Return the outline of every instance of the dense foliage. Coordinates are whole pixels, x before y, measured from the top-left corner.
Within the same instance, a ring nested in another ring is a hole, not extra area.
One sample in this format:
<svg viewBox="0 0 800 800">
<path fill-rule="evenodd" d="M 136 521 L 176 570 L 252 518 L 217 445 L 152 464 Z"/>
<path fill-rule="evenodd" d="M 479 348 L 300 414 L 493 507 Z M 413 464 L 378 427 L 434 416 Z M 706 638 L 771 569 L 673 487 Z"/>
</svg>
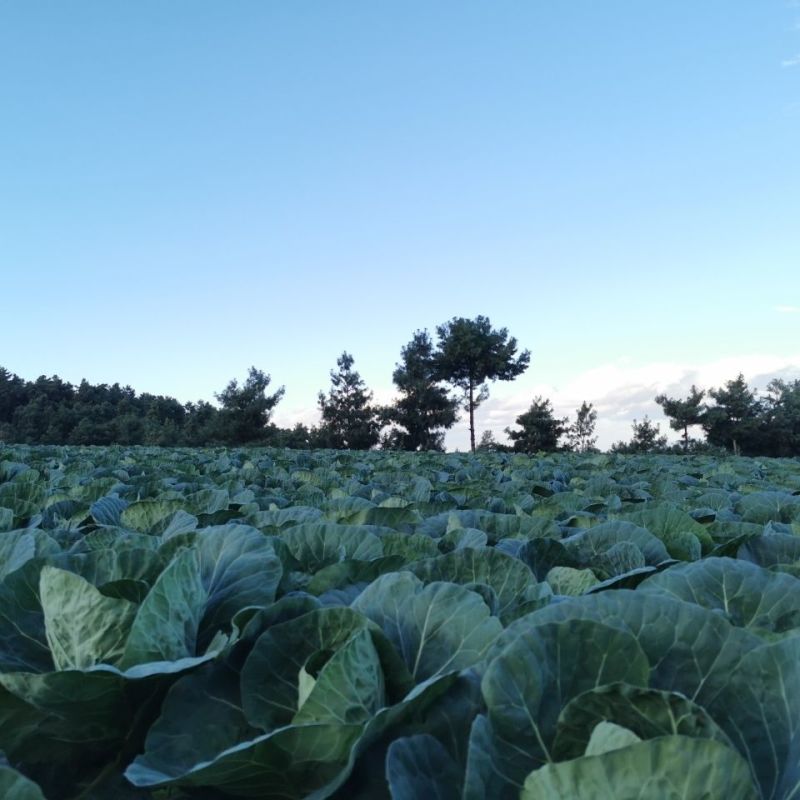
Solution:
<svg viewBox="0 0 800 800">
<path fill-rule="evenodd" d="M 0 447 L 0 751 L 0 791 L 14 800 L 257 798 L 564 798 L 603 799 L 797 798 L 800 794 L 800 461 L 696 456 L 528 455 L 500 453 L 462 455 L 237 449 L 17 447 Z"/>
<path fill-rule="evenodd" d="M 475 421 L 474 416 L 476 408 L 489 397 L 488 381 L 510 381 L 522 374 L 529 367 L 531 351 L 525 350 L 517 354 L 518 344 L 516 338 L 510 336 L 506 328 L 494 329 L 488 317 L 479 315 L 474 319 L 456 317 L 437 327 L 438 344 L 434 357 L 439 377 L 452 385 L 461 393 L 463 406 L 468 415 L 471 450 L 476 450 Z"/>
<path fill-rule="evenodd" d="M 317 433 L 317 442 L 327 448 L 365 450 L 374 447 L 379 442 L 381 425 L 378 410 L 372 403 L 373 397 L 360 375 L 354 368 L 354 357 L 345 351 L 337 360 L 337 369 L 331 372 L 331 386 L 327 395 L 321 392 L 318 396 L 318 404 L 321 416 L 321 423 Z"/>
<path fill-rule="evenodd" d="M 427 331 L 418 331 L 401 352 L 402 362 L 396 366 L 393 376 L 393 381 L 400 395 L 395 403 L 384 410 L 384 419 L 392 426 L 383 439 L 384 448 L 414 451 L 444 451 L 444 432 L 453 426 L 457 420 L 458 401 L 449 396 L 447 391 L 439 382 L 439 371 L 433 343 Z"/>
<path fill-rule="evenodd" d="M 789 381 L 777 379 L 771 381 L 762 397 L 747 385 L 743 375 L 739 374 L 736 378 L 725 383 L 722 387 L 710 389 L 707 393 L 713 403 L 703 403 L 706 392 L 692 386 L 689 397 L 682 400 L 661 395 L 655 398 L 668 418 L 673 429 L 682 431 L 684 449 L 691 449 L 692 443 L 689 434 L 690 426 L 699 426 L 705 435 L 706 444 L 743 455 L 782 457 L 800 455 L 800 380 Z"/>
<path fill-rule="evenodd" d="M 229 445 L 268 443 L 280 446 L 309 447 L 310 432 L 302 426 L 289 430 L 281 429 L 271 423 L 271 414 L 283 395 L 283 386 L 270 395 L 266 391 L 271 381 L 270 376 L 252 366 L 244 383 L 233 380 L 216 396 L 219 406 L 203 401 L 182 404 L 175 398 L 147 393 L 137 394 L 130 386 L 91 384 L 83 379 L 77 387 L 56 376 L 41 376 L 34 381 L 26 381 L 0 366 L 0 441 L 34 444 L 200 446 L 212 444 Z"/>
<path fill-rule="evenodd" d="M 516 427 L 504 429 L 512 444 L 498 441 L 486 430 L 475 448 L 475 411 L 488 396 L 487 380 L 511 380 L 527 368 L 529 352 L 516 354 L 516 341 L 505 329 L 495 330 L 485 316 L 473 320 L 457 318 L 437 328 L 438 341 L 435 346 L 427 331 L 418 331 L 402 351 L 392 377 L 399 396 L 390 406 L 374 405 L 373 395 L 355 368 L 353 356 L 346 352 L 337 360 L 328 393 L 319 393 L 320 424 L 314 426 L 298 425 L 285 430 L 272 423 L 272 414 L 285 393 L 282 386 L 269 395 L 270 376 L 252 366 L 243 384 L 233 380 L 216 396 L 219 406 L 203 401 L 183 404 L 168 396 L 136 393 L 130 386 L 82 383 L 75 387 L 55 376 L 26 381 L 0 367 L 0 441 L 33 444 L 201 446 L 214 445 L 255 445 L 297 448 L 374 449 L 429 451 L 444 449 L 444 433 L 457 422 L 459 407 L 467 412 L 472 448 L 485 451 L 550 452 L 590 452 L 596 449 L 597 410 L 584 400 L 573 421 L 556 416 L 550 399 L 535 396 L 528 410 L 516 418 Z M 685 399 L 660 394 L 654 397 L 682 441 L 670 445 L 660 426 L 647 417 L 633 422 L 631 439 L 612 444 L 612 452 L 637 454 L 677 452 L 782 457 L 800 455 L 800 380 L 773 379 L 761 395 L 740 376 L 708 391 L 693 386 Z"/>
<path fill-rule="evenodd" d="M 558 450 L 561 438 L 569 432 L 568 418 L 556 418 L 550 400 L 538 396 L 533 400 L 528 410 L 517 417 L 516 422 L 519 429 L 506 428 L 506 433 L 513 444 L 513 449 L 518 452 L 530 453 L 545 452 L 554 452 Z"/>
</svg>

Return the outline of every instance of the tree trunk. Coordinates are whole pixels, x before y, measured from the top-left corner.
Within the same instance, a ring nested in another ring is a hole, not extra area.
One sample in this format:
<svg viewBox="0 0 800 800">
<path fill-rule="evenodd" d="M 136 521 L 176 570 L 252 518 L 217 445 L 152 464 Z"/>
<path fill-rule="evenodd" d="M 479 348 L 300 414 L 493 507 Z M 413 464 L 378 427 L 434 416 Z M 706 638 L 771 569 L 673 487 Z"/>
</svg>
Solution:
<svg viewBox="0 0 800 800">
<path fill-rule="evenodd" d="M 472 379 L 470 379 L 469 386 L 469 407 L 470 429 L 471 452 L 475 452 L 476 447 L 475 442 L 474 413 L 474 388 Z"/>
<path fill-rule="evenodd" d="M 688 452 L 688 425 L 684 425 L 684 450 Z"/>
</svg>

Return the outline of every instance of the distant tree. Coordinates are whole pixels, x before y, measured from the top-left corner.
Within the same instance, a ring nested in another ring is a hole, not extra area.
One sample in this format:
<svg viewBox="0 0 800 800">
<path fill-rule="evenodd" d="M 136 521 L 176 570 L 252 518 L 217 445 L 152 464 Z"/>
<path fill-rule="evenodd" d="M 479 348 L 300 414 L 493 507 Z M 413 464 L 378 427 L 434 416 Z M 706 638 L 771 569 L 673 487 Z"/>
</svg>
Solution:
<svg viewBox="0 0 800 800">
<path fill-rule="evenodd" d="M 386 449 L 419 450 L 443 450 L 445 431 L 454 425 L 457 419 L 458 401 L 451 398 L 445 388 L 439 385 L 433 343 L 427 331 L 416 331 L 411 341 L 401 351 L 402 362 L 396 366 L 393 376 L 393 381 L 401 396 L 393 405 L 384 409 L 385 422 L 397 424 L 401 429 L 393 429 L 385 436 L 383 445 Z"/>
<path fill-rule="evenodd" d="M 335 449 L 368 450 L 379 443 L 381 423 L 377 409 L 372 404 L 373 394 L 367 388 L 359 373 L 353 369 L 354 359 L 349 353 L 344 352 L 337 360 L 338 370 L 331 370 L 331 387 L 327 396 L 321 391 L 318 396 L 318 403 L 322 419 L 315 438 L 323 446 Z"/>
<path fill-rule="evenodd" d="M 568 418 L 556 418 L 553 413 L 553 409 L 549 400 L 538 396 L 533 400 L 531 405 L 527 411 L 516 418 L 516 424 L 520 426 L 521 430 L 504 429 L 513 444 L 513 449 L 518 452 L 530 453 L 543 452 L 554 452 L 559 449 L 559 438 L 568 431 Z"/>
<path fill-rule="evenodd" d="M 195 403 L 190 402 L 185 405 L 185 419 L 183 427 L 182 444 L 189 446 L 201 446 L 221 443 L 222 432 L 220 422 L 221 412 L 217 407 L 206 401 L 200 400 Z"/>
<path fill-rule="evenodd" d="M 632 424 L 633 436 L 629 442 L 618 442 L 611 446 L 611 452 L 627 454 L 648 454 L 664 452 L 667 450 L 667 436 L 660 434 L 660 425 L 653 423 L 646 415 L 640 423 L 635 418 Z"/>
<path fill-rule="evenodd" d="M 487 317 L 479 316 L 472 320 L 458 316 L 437 327 L 438 344 L 434 358 L 438 377 L 456 387 L 463 395 L 463 407 L 469 416 L 471 450 L 475 452 L 475 409 L 490 396 L 486 382 L 495 380 L 510 381 L 524 372 L 530 364 L 530 352 L 526 349 L 517 356 L 517 340 L 509 336 L 506 328 L 492 329 L 490 321 Z"/>
<path fill-rule="evenodd" d="M 74 389 L 72 385 L 55 375 L 50 377 L 41 376 L 27 386 L 27 402 L 14 410 L 11 423 L 12 437 L 16 441 L 34 444 L 68 444 L 71 431 L 79 421 L 73 411 Z"/>
<path fill-rule="evenodd" d="M 597 438 L 594 434 L 597 420 L 597 413 L 592 404 L 584 401 L 576 412 L 575 421 L 568 426 L 567 432 L 567 449 L 576 452 L 591 452 L 596 451 Z"/>
<path fill-rule="evenodd" d="M 16 409 L 26 404 L 30 398 L 30 393 L 25 381 L 4 368 L 0 366 L 0 423 L 10 423 Z"/>
<path fill-rule="evenodd" d="M 293 428 L 282 428 L 272 425 L 269 426 L 266 440 L 269 446 L 296 449 L 309 449 L 314 446 L 313 441 L 314 433 L 305 425 L 297 422 Z"/>
<path fill-rule="evenodd" d="M 727 382 L 724 387 L 717 389 L 710 389 L 709 394 L 716 404 L 707 407 L 702 422 L 709 443 L 731 450 L 736 454 L 754 455 L 758 453 L 763 408 L 754 391 L 750 390 L 741 373 L 735 379 Z"/>
<path fill-rule="evenodd" d="M 689 451 L 689 435 L 688 430 L 690 426 L 702 424 L 706 411 L 703 401 L 706 393 L 692 384 L 689 396 L 683 400 L 669 397 L 665 394 L 661 394 L 655 397 L 655 402 L 661 406 L 665 415 L 669 420 L 670 427 L 676 431 L 683 431 L 683 444 L 684 450 Z"/>
<path fill-rule="evenodd" d="M 514 449 L 507 445 L 497 441 L 492 431 L 485 429 L 476 448 L 476 452 L 508 452 Z"/>
<path fill-rule="evenodd" d="M 800 380 L 787 381 L 780 379 L 774 379 L 768 384 L 765 397 L 762 404 L 762 422 L 760 430 L 759 454 L 777 457 L 794 457 L 800 455 Z"/>
<path fill-rule="evenodd" d="M 215 395 L 222 407 L 220 418 L 221 435 L 225 442 L 235 445 L 242 445 L 263 440 L 272 412 L 285 393 L 285 388 L 281 387 L 271 395 L 265 391 L 271 382 L 271 376 L 251 366 L 245 383 L 240 386 L 236 380 L 231 380 L 223 391 Z"/>
</svg>

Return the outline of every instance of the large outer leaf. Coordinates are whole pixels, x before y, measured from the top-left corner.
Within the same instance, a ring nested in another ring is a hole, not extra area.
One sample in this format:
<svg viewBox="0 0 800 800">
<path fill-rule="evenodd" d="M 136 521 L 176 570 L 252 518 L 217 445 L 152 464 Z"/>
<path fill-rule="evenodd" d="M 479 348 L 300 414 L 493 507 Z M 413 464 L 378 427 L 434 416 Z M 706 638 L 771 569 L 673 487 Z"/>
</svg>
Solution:
<svg viewBox="0 0 800 800">
<path fill-rule="evenodd" d="M 5 800 L 46 800 L 39 786 L 29 779 L 9 766 L 0 763 L 0 796 Z"/>
<path fill-rule="evenodd" d="M 750 778 L 746 762 L 732 749 L 716 741 L 670 736 L 642 742 L 594 756 L 589 756 L 545 766 L 531 773 L 526 779 L 520 800 L 629 800 L 744 800 L 757 800 L 758 796 Z"/>
<path fill-rule="evenodd" d="M 363 628 L 354 634 L 345 644 L 332 655 L 317 676 L 313 678 L 313 686 L 291 722 L 296 725 L 327 722 L 348 725 L 366 722 L 385 704 L 384 679 L 378 654 L 369 631 Z"/>
<path fill-rule="evenodd" d="M 416 731 L 428 712 L 455 684 L 459 677 L 455 672 L 436 677 L 416 686 L 400 703 L 381 709 L 366 725 L 363 734 L 351 751 L 347 764 L 331 783 L 310 795 L 306 800 L 323 800 L 341 787 L 341 796 L 384 797 L 388 791 L 383 768 L 376 777 L 375 765 L 383 766 L 387 749 L 391 741 L 399 733 L 404 734 Z"/>
<path fill-rule="evenodd" d="M 672 556 L 676 558 L 682 558 L 678 539 L 675 534 L 687 533 L 691 534 L 698 539 L 702 546 L 704 552 L 708 552 L 714 547 L 714 541 L 703 525 L 698 522 L 684 510 L 672 504 L 663 503 L 655 506 L 651 506 L 625 515 L 624 519 L 641 526 L 663 541 Z M 672 547 L 679 547 L 678 551 L 673 551 Z"/>
<path fill-rule="evenodd" d="M 24 756 L 28 762 L 41 760 L 42 734 L 55 717 L 47 712 L 30 705 L 0 684 L 0 750 L 19 764 Z M 46 758 L 54 758 L 51 751 Z"/>
<path fill-rule="evenodd" d="M 386 773 L 392 800 L 418 800 L 423 797 L 432 800 L 459 800 L 459 791 L 460 776 L 456 765 L 447 751 L 437 739 L 427 734 L 420 734 L 398 739 L 389 746 L 386 762 Z"/>
<path fill-rule="evenodd" d="M 388 572 L 392 572 L 402 568 L 405 562 L 401 556 L 393 555 L 373 559 L 369 561 L 355 560 L 349 559 L 322 568 L 312 576 L 306 588 L 310 594 L 318 596 L 335 589 L 344 589 L 355 586 L 365 587 L 379 576 Z"/>
<path fill-rule="evenodd" d="M 559 717 L 553 750 L 554 757 L 557 761 L 577 758 L 585 752 L 593 729 L 602 721 L 610 721 L 630 730 L 643 740 L 672 735 L 679 735 L 700 738 L 711 738 L 729 745 L 729 739 L 703 708 L 677 693 L 632 686 L 621 682 L 596 688 L 576 696 L 564 707 Z"/>
<path fill-rule="evenodd" d="M 147 499 L 135 502 L 125 508 L 120 515 L 120 524 L 124 527 L 138 532 L 147 534 L 155 532 L 160 533 L 159 524 L 167 519 L 177 512 L 183 509 L 184 504 L 182 499 Z"/>
<path fill-rule="evenodd" d="M 44 619 L 38 594 L 41 562 L 38 558 L 26 563 L 0 583 L 0 671 L 48 671 L 54 667 L 45 631 Z"/>
<path fill-rule="evenodd" d="M 20 531 L 0 532 L 0 579 L 19 568 L 25 563 L 36 556 L 36 542 L 34 536 L 29 532 L 20 529 Z"/>
<path fill-rule="evenodd" d="M 113 664 L 122 655 L 137 609 L 135 605 L 124 600 L 110 598 L 103 595 L 91 584 L 76 574 L 51 567 L 43 567 L 40 578 L 40 592 L 47 637 L 56 669 L 86 668 L 99 663 Z"/>
<path fill-rule="evenodd" d="M 584 755 L 589 756 L 600 755 L 641 741 L 640 737 L 627 728 L 608 721 L 599 721 L 592 730 Z"/>
<path fill-rule="evenodd" d="M 519 795 L 519 788 L 514 779 L 502 772 L 503 766 L 497 750 L 497 741 L 487 716 L 480 714 L 475 717 L 470 732 L 462 796 L 463 800 L 485 800 L 491 798 L 499 800 L 507 798 L 516 800 Z"/>
<path fill-rule="evenodd" d="M 0 532 L 8 532 L 12 530 L 14 526 L 14 513 L 11 508 L 0 507 Z"/>
<path fill-rule="evenodd" d="M 305 571 L 312 573 L 326 566 L 346 559 L 369 560 L 383 556 L 383 548 L 379 538 L 364 526 L 339 525 L 334 523 L 306 523 L 283 530 L 280 535 L 281 540 L 285 543 L 292 555 L 302 566 Z"/>
<path fill-rule="evenodd" d="M 31 480 L 26 476 L 4 483 L 0 483 L 0 507 L 8 508 L 12 510 L 14 514 L 15 523 L 21 527 L 41 510 L 45 497 L 45 483 L 36 480 L 38 474 L 31 469 Z"/>
<path fill-rule="evenodd" d="M 439 553 L 435 540 L 428 536 L 420 533 L 404 534 L 393 532 L 380 536 L 385 556 L 399 555 L 408 563 L 422 559 L 437 557 Z"/>
<path fill-rule="evenodd" d="M 664 596 L 623 590 L 591 598 L 592 604 L 581 598 L 545 608 L 512 625 L 503 635 L 510 637 L 534 622 L 564 620 L 585 617 L 600 619 L 611 625 L 622 625 L 635 635 L 652 664 L 651 684 L 656 688 L 682 693 L 704 708 L 728 736 L 737 749 L 748 759 L 766 798 L 781 800 L 800 790 L 800 732 L 800 669 L 800 637 L 792 636 L 770 645 L 764 645 L 759 637 L 741 628 L 736 628 L 715 612 Z"/>
<path fill-rule="evenodd" d="M 148 662 L 173 661 L 195 655 L 200 621 L 203 614 L 208 592 L 202 583 L 198 556 L 194 550 L 181 552 L 162 573 L 139 608 L 133 623 L 120 665 L 123 669 Z"/>
<path fill-rule="evenodd" d="M 546 575 L 546 581 L 555 595 L 572 596 L 580 596 L 599 583 L 597 576 L 589 569 L 577 569 L 565 566 L 553 566 Z"/>
<path fill-rule="evenodd" d="M 460 549 L 433 559 L 427 559 L 411 565 L 407 568 L 424 582 L 447 581 L 458 584 L 481 583 L 488 585 L 494 590 L 498 600 L 498 615 L 502 622 L 508 622 L 515 618 L 517 606 L 525 601 L 527 591 L 537 583 L 533 574 L 527 566 L 519 560 L 491 548 L 476 548 Z"/>
<path fill-rule="evenodd" d="M 454 670 L 465 669 L 480 659 L 502 629 L 500 622 L 490 615 L 489 609 L 479 596 L 463 587 L 448 583 L 435 582 L 426 586 L 410 572 L 401 572 L 383 576 L 372 583 L 353 603 L 353 607 L 378 624 L 400 653 L 416 682 Z"/>
<path fill-rule="evenodd" d="M 629 542 L 638 547 L 647 565 L 654 566 L 668 559 L 669 554 L 661 541 L 646 529 L 629 522 L 619 521 L 609 521 L 580 532 L 569 537 L 562 542 L 570 554 L 582 564 L 590 566 L 597 557 L 617 544 L 623 542 Z"/>
<path fill-rule="evenodd" d="M 767 523 L 771 521 L 782 522 L 790 522 L 800 517 L 800 497 L 789 492 L 783 491 L 758 491 L 744 496 L 736 503 L 736 510 L 745 522 Z"/>
<path fill-rule="evenodd" d="M 755 629 L 763 629 L 779 633 L 800 628 L 800 580 L 789 575 L 773 573 L 752 563 L 726 558 L 708 558 L 696 563 L 677 565 L 646 580 L 638 591 L 664 594 L 713 610 L 721 611 L 731 623 L 737 626 Z"/>
<path fill-rule="evenodd" d="M 275 533 L 284 527 L 289 527 L 318 520 L 323 516 L 323 512 L 317 508 L 297 506 L 292 506 L 287 508 L 270 510 L 261 510 L 248 515 L 247 522 L 266 533 Z"/>
<path fill-rule="evenodd" d="M 298 711 L 300 671 L 315 654 L 325 651 L 334 653 L 344 646 L 355 634 L 375 628 L 365 616 L 349 608 L 323 608 L 270 628 L 256 642 L 243 667 L 241 680 L 244 713 L 251 724 L 264 730 L 271 730 L 291 723 Z M 405 668 L 379 630 L 373 630 L 373 638 L 378 644 L 385 677 L 397 696 L 404 694 L 412 681 Z"/>
<path fill-rule="evenodd" d="M 146 787 L 174 784 L 185 786 L 215 787 L 235 796 L 259 798 L 263 800 L 299 800 L 336 779 L 343 769 L 353 746 L 363 732 L 363 725 L 311 724 L 300 726 L 288 726 L 231 747 L 216 755 L 213 760 L 197 763 L 185 772 L 180 772 L 171 767 L 167 773 L 150 767 L 145 758 L 138 758 L 126 771 L 126 776 L 135 786 Z"/>
<path fill-rule="evenodd" d="M 22 761 L 62 760 L 66 758 L 63 747 L 74 748 L 71 757 L 91 758 L 93 754 L 113 749 L 129 731 L 134 711 L 125 695 L 126 681 L 119 673 L 67 670 L 45 674 L 13 673 L 0 675 L 0 685 L 14 697 L 9 699 L 0 691 L 0 715 L 13 710 L 14 727 L 0 731 L 0 746 L 14 754 L 15 759 Z M 38 720 L 39 729 L 31 729 L 31 723 Z M 42 753 L 49 746 L 49 756 Z"/>
<path fill-rule="evenodd" d="M 800 536 L 794 534 L 778 533 L 770 533 L 748 539 L 738 548 L 737 558 L 749 561 L 764 567 L 770 567 L 787 564 L 800 564 Z"/>
<path fill-rule="evenodd" d="M 123 580 L 138 580 L 151 586 L 166 566 L 168 562 L 153 549 L 132 547 L 116 548 L 113 543 L 107 548 L 78 553 L 63 553 L 49 559 L 49 563 L 56 567 L 76 573 L 98 588 L 105 584 Z"/>
<path fill-rule="evenodd" d="M 95 522 L 99 525 L 110 526 L 120 526 L 121 522 L 120 518 L 122 513 L 129 504 L 126 500 L 120 498 L 115 495 L 101 497 L 93 503 L 90 508 L 90 513 Z"/>
<path fill-rule="evenodd" d="M 764 797 L 770 800 L 794 800 L 800 796 L 800 636 L 795 635 L 774 643 L 762 646 L 745 653 L 737 667 L 727 675 L 716 674 L 707 694 L 706 707 L 737 747 L 749 760 Z"/>
<path fill-rule="evenodd" d="M 356 525 L 363 525 L 367 524 L 383 526 L 412 534 L 415 526 L 423 519 L 418 511 L 408 507 L 392 508 L 374 506 L 359 510 L 341 519 L 344 523 Z"/>
<path fill-rule="evenodd" d="M 511 624 L 498 639 L 491 653 L 497 653 L 523 631 L 536 625 L 573 619 L 591 619 L 632 633 L 647 656 L 651 666 L 651 685 L 655 688 L 681 693 L 705 706 L 709 693 L 709 679 L 712 673 L 724 678 L 738 668 L 745 653 L 763 643 L 759 637 L 743 629 L 734 627 L 720 615 L 706 609 L 665 596 L 630 590 L 619 590 L 569 600 L 543 608 Z"/>
<path fill-rule="evenodd" d="M 200 580 L 206 592 L 200 634 L 200 646 L 206 645 L 218 630 L 227 630 L 235 613 L 246 606 L 266 606 L 272 602 L 282 574 L 281 563 L 270 542 L 261 532 L 249 526 L 235 524 L 204 529 L 198 532 L 195 543 L 198 556 Z"/>
<path fill-rule="evenodd" d="M 148 732 L 145 744 L 145 754 L 136 759 L 135 774 L 142 776 L 148 773 L 175 776 L 189 771 L 198 764 L 212 761 L 222 752 L 243 741 L 254 740 L 261 732 L 249 725 L 242 709 L 239 674 L 223 663 L 207 663 L 197 670 L 179 678 L 169 690 L 161 708 L 160 716 Z"/>
<path fill-rule="evenodd" d="M 212 757 L 208 747 L 198 746 L 198 737 L 202 737 L 205 727 L 215 725 L 214 708 L 198 702 L 203 696 L 201 687 L 195 686 L 193 691 L 182 691 L 179 703 L 177 690 L 171 692 L 161 717 L 149 732 L 144 752 L 126 769 L 126 776 L 135 786 L 148 787 L 168 785 L 214 787 L 238 796 L 280 800 L 323 800 L 338 790 L 347 779 L 359 758 L 364 755 L 395 727 L 420 716 L 426 708 L 453 684 L 456 674 L 435 679 L 415 688 L 401 703 L 381 710 L 365 725 L 318 724 L 282 727 L 270 733 L 231 746 Z M 239 723 L 228 723 L 226 736 L 236 735 L 235 726 L 243 721 L 234 707 L 223 713 L 223 719 L 229 719 L 228 714 Z M 237 701 L 230 683 L 220 699 Z M 188 726 L 183 723 L 184 715 L 194 723 Z"/>
<path fill-rule="evenodd" d="M 551 753 L 558 717 L 563 707 L 574 697 L 604 684 L 620 681 L 646 687 L 649 675 L 649 666 L 645 654 L 631 634 L 590 620 L 569 620 L 559 624 L 546 624 L 527 630 L 507 646 L 489 665 L 483 678 L 482 689 L 488 710 L 500 772 L 519 788 L 530 769 L 553 759 Z"/>
</svg>

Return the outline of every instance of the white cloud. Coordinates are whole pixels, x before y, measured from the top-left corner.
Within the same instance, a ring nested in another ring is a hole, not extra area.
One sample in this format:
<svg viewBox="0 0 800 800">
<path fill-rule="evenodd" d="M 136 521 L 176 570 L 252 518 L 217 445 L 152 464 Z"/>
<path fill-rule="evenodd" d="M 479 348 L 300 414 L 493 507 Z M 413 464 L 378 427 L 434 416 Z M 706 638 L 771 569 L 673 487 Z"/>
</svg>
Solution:
<svg viewBox="0 0 800 800">
<path fill-rule="evenodd" d="M 500 385 L 496 384 L 492 390 L 495 394 L 477 412 L 476 428 L 478 436 L 489 428 L 499 440 L 504 440 L 503 428 L 513 425 L 515 418 L 526 410 L 535 396 L 539 395 L 551 399 L 556 415 L 572 417 L 583 400 L 593 403 L 598 413 L 597 431 L 599 447 L 606 448 L 616 441 L 630 439 L 633 419 L 641 420 L 646 415 L 661 425 L 661 429 L 674 441 L 679 435 L 669 429 L 668 424 L 654 398 L 662 392 L 675 397 L 686 397 L 692 384 L 702 388 L 718 387 L 742 372 L 751 386 L 762 390 L 773 377 L 800 378 L 800 353 L 791 357 L 754 355 L 693 364 L 663 362 L 634 366 L 622 359 L 578 374 L 560 386 L 544 383 L 531 383 L 527 386 L 518 385 L 502 395 Z M 448 448 L 465 450 L 470 445 L 467 426 L 461 423 L 447 437 Z"/>
<path fill-rule="evenodd" d="M 784 305 L 775 306 L 775 310 L 780 313 L 787 314 L 796 314 L 800 313 L 800 306 Z"/>
<path fill-rule="evenodd" d="M 800 379 L 800 352 L 789 357 L 762 354 L 694 363 L 658 362 L 637 366 L 625 358 L 579 373 L 558 386 L 535 379 L 535 373 L 529 373 L 510 384 L 497 383 L 491 386 L 492 396 L 476 411 L 476 434 L 479 439 L 484 430 L 491 430 L 499 441 L 505 441 L 504 427 L 513 427 L 515 418 L 526 411 L 537 394 L 550 399 L 557 415 L 573 418 L 576 410 L 584 400 L 593 403 L 598 413 L 597 431 L 599 447 L 606 449 L 615 441 L 631 439 L 631 422 L 647 416 L 659 424 L 672 441 L 677 441 L 679 434 L 671 430 L 654 398 L 660 392 L 675 397 L 686 397 L 692 384 L 704 389 L 720 386 L 742 372 L 751 387 L 763 390 L 772 378 Z M 316 406 L 290 407 L 280 404 L 272 420 L 279 426 L 291 427 L 300 422 L 310 426 L 319 424 L 319 412 Z M 446 445 L 449 450 L 468 450 L 469 433 L 465 414 L 462 419 L 446 436 Z M 374 390 L 375 402 L 388 405 L 396 395 L 391 387 L 370 387 Z"/>
<path fill-rule="evenodd" d="M 800 53 L 790 58 L 781 61 L 781 67 L 787 68 L 794 67 L 800 65 Z"/>
</svg>

